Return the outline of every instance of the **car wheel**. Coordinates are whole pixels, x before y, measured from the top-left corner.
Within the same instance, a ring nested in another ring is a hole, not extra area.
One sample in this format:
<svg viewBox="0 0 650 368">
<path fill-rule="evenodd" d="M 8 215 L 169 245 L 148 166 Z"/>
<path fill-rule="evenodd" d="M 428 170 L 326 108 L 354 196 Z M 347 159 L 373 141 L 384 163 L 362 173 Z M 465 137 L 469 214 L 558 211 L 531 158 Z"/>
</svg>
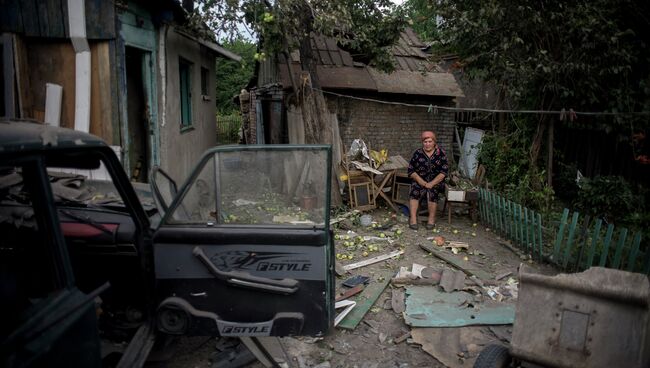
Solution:
<svg viewBox="0 0 650 368">
<path fill-rule="evenodd" d="M 499 345 L 489 345 L 481 351 L 476 360 L 473 367 L 476 368 L 504 368 L 509 367 L 512 360 L 508 350 L 505 346 Z"/>
</svg>

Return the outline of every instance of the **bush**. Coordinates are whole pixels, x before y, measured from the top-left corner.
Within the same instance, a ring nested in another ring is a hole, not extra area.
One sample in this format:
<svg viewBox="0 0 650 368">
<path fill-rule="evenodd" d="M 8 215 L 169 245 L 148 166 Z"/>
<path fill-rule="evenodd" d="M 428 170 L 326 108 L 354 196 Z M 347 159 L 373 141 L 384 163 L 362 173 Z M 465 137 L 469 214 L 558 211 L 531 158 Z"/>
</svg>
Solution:
<svg viewBox="0 0 650 368">
<path fill-rule="evenodd" d="M 584 213 L 588 213 L 594 216 L 601 217 L 608 222 L 614 222 L 619 223 L 624 221 L 636 213 L 640 215 L 643 211 L 643 202 L 640 197 L 633 192 L 632 187 L 625 179 L 619 176 L 598 176 L 591 179 L 586 178 L 581 180 L 580 185 L 574 205 L 576 209 Z"/>
</svg>

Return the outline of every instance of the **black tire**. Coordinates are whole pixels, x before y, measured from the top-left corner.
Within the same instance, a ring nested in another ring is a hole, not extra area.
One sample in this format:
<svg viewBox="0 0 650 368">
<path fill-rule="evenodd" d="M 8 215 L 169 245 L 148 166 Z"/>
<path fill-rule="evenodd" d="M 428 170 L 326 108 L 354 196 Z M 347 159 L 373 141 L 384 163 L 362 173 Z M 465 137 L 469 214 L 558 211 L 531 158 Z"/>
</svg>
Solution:
<svg viewBox="0 0 650 368">
<path fill-rule="evenodd" d="M 512 359 L 507 348 L 501 345 L 489 345 L 481 351 L 476 360 L 473 367 L 476 368 L 504 368 L 509 367 Z"/>
</svg>

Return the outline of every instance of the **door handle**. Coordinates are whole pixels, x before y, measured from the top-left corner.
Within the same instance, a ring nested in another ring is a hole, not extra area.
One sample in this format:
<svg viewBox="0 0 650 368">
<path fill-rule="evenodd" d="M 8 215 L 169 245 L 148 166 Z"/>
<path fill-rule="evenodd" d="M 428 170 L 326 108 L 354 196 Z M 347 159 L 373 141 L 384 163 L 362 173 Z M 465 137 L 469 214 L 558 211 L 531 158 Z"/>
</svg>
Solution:
<svg viewBox="0 0 650 368">
<path fill-rule="evenodd" d="M 294 279 L 290 279 L 284 278 L 279 280 L 255 276 L 246 272 L 236 271 L 223 271 L 219 269 L 212 263 L 199 246 L 193 248 L 193 255 L 199 259 L 210 272 L 214 276 L 219 279 L 234 285 L 263 291 L 282 294 L 294 294 L 298 289 L 298 281 Z"/>
</svg>

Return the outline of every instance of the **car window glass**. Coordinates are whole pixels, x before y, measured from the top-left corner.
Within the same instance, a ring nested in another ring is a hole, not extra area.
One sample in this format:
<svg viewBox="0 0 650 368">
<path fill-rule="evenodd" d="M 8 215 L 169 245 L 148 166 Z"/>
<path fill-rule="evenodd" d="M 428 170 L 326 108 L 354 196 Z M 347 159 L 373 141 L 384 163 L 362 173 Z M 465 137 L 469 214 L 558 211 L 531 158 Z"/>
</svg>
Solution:
<svg viewBox="0 0 650 368">
<path fill-rule="evenodd" d="M 260 148 L 258 149 L 216 151 L 200 169 L 198 176 L 194 178 L 186 195 L 182 198 L 169 221 L 170 223 L 258 225 L 322 227 L 325 219 L 328 190 L 327 171 L 327 151 L 308 149 L 284 149 Z"/>
<path fill-rule="evenodd" d="M 35 306 L 46 299 L 51 299 L 61 288 L 58 284 L 57 268 L 54 261 L 53 236 L 41 226 L 44 222 L 43 213 L 34 207 L 34 179 L 24 173 L 23 167 L 6 167 L 0 167 L 0 235 L 0 304 L 0 335 L 6 336 L 24 316 L 28 315 Z"/>
</svg>

